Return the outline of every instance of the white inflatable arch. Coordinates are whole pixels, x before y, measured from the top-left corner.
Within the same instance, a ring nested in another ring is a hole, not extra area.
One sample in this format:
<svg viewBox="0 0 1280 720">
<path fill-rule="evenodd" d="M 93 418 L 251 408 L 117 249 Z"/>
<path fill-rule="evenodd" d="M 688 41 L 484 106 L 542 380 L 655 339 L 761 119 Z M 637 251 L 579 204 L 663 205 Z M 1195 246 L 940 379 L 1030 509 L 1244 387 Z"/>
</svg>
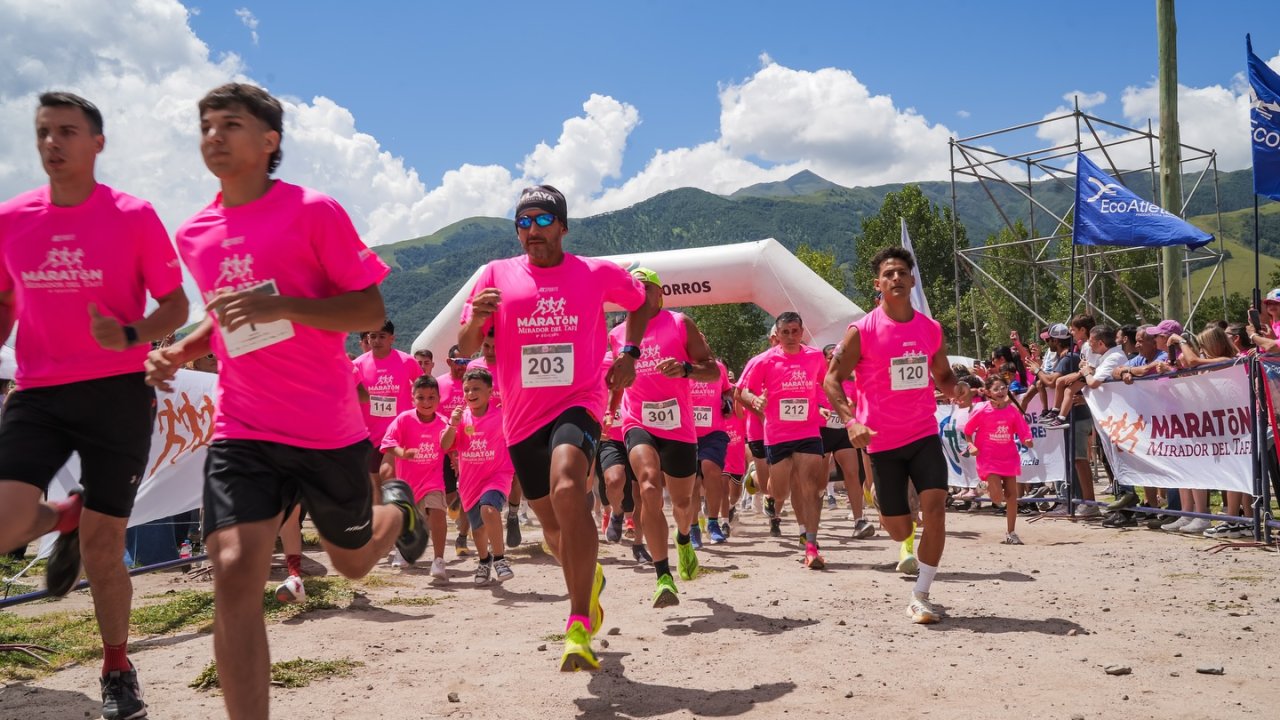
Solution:
<svg viewBox="0 0 1280 720">
<path fill-rule="evenodd" d="M 777 241 L 771 239 L 731 245 L 609 256 L 603 258 L 627 268 L 648 267 L 661 276 L 667 307 L 681 307 L 741 303 L 752 303 L 774 316 L 786 311 L 796 311 L 802 316 L 812 344 L 819 346 L 840 341 L 849 323 L 862 317 L 866 313 L 805 265 Z M 440 363 L 456 340 L 462 309 L 479 273 L 479 267 L 457 293 L 412 344 L 413 351 L 429 349 Z"/>
</svg>

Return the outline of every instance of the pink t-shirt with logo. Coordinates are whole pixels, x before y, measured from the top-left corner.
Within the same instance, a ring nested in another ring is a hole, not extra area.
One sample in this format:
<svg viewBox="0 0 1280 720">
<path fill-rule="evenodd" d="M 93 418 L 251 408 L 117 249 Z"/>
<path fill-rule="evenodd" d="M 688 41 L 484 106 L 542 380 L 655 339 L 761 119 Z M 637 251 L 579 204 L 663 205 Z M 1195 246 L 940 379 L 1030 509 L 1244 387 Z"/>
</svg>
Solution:
<svg viewBox="0 0 1280 720">
<path fill-rule="evenodd" d="M 181 286 L 181 271 L 170 237 L 149 203 L 99 183 L 85 201 L 74 207 L 53 206 L 48 185 L 25 193 L 0 205 L 0 292 L 14 291 L 17 326 L 15 348 L 18 361 L 16 380 L 20 388 L 46 387 L 142 371 L 149 347 L 144 344 L 122 351 L 105 350 L 91 337 L 88 304 L 95 303 L 99 313 L 127 325 L 144 318 L 147 293 L 160 298 Z"/>
<path fill-rule="evenodd" d="M 582 407 L 595 417 L 603 404 L 605 391 L 601 363 L 606 344 L 605 303 L 611 303 L 631 312 L 645 303 L 645 288 L 621 267 L 611 262 L 565 254 L 562 263 L 550 268 L 536 267 L 524 256 L 489 262 L 481 271 L 461 316 L 464 324 L 471 315 L 471 298 L 488 287 L 500 288 L 502 299 L 495 313 L 485 321 L 482 331 L 495 328 L 497 364 L 505 369 L 496 379 L 496 387 L 502 394 L 507 442 L 515 445 L 543 427 L 569 408 Z"/>
<path fill-rule="evenodd" d="M 749 408 L 744 406 L 745 434 L 748 442 L 763 440 L 764 436 L 764 423 L 762 418 Z M 746 388 L 742 381 L 752 369 L 768 351 L 752 357 L 745 363 L 742 373 L 739 377 L 738 387 Z"/>
<path fill-rule="evenodd" d="M 873 453 L 896 449 L 938 432 L 933 378 L 930 369 L 932 358 L 942 348 L 942 329 L 936 321 L 917 311 L 909 322 L 899 323 L 888 317 L 882 307 L 878 307 L 850 326 L 859 328 L 860 358 L 854 369 L 859 402 L 855 410 L 855 420 L 876 432 L 871 438 L 867 450 Z"/>
<path fill-rule="evenodd" d="M 1024 441 L 1032 439 L 1029 427 L 1022 412 L 1012 403 L 997 409 L 989 401 L 973 406 L 963 430 L 979 451 L 976 458 L 979 477 L 985 480 L 991 474 L 1017 478 L 1021 472 L 1021 459 L 1018 448 L 1014 441 L 1015 436 Z"/>
<path fill-rule="evenodd" d="M 430 491 L 444 492 L 443 462 L 445 454 L 441 448 L 441 439 L 449 427 L 438 413 L 434 413 L 429 421 L 423 422 L 416 409 L 410 409 L 393 418 L 380 443 L 380 450 L 385 451 L 391 448 L 416 449 L 418 454 L 413 458 L 395 458 L 396 476 L 409 484 L 414 493 L 415 501 L 419 501 Z"/>
<path fill-rule="evenodd" d="M 746 468 L 745 449 L 745 423 L 743 418 L 730 414 L 724 421 L 723 427 L 729 438 L 729 442 L 723 472 L 740 476 L 744 473 Z"/>
<path fill-rule="evenodd" d="M 819 429 L 825 421 L 818 410 L 818 400 L 827 365 L 820 350 L 802 344 L 795 354 L 789 354 L 779 345 L 764 353 L 758 362 L 745 372 L 742 382 L 753 394 L 759 395 L 762 389 L 766 395 L 764 429 L 765 445 L 776 445 L 781 443 L 820 437 Z"/>
<path fill-rule="evenodd" d="M 732 393 L 732 387 L 728 381 L 727 370 L 723 362 L 716 360 L 721 375 L 717 381 L 710 382 L 690 381 L 691 399 L 694 423 L 696 429 L 697 437 L 701 438 L 713 432 L 724 431 L 724 417 L 721 412 L 723 393 Z"/>
<path fill-rule="evenodd" d="M 506 495 L 510 493 L 514 472 L 503 431 L 502 409 L 491 402 L 488 409 L 483 416 L 476 417 L 469 407 L 464 409 L 460 427 L 456 431 L 455 445 L 458 452 L 458 492 L 464 509 L 471 509 L 488 490 L 497 490 Z"/>
<path fill-rule="evenodd" d="M 389 272 L 389 267 L 362 243 L 345 211 L 334 199 L 313 190 L 277 181 L 263 197 L 246 205 L 225 208 L 220 197 L 185 223 L 177 233 L 178 250 L 207 302 L 219 291 L 255 288 L 272 281 L 279 295 L 306 298 L 327 298 L 376 286 Z M 292 335 L 233 356 L 216 317 L 211 346 L 219 362 L 215 439 L 262 440 L 306 448 L 329 449 L 344 447 L 370 436 L 350 383 L 352 364 L 345 352 L 346 333 L 324 330 L 286 321 L 257 326 L 256 331 L 282 327 Z"/>
<path fill-rule="evenodd" d="M 465 397 L 463 391 L 463 383 L 460 379 L 455 381 L 451 374 L 447 373 L 436 378 L 439 390 L 440 400 L 437 407 L 437 413 L 445 418 L 451 417 L 454 409 L 465 406 Z"/>
<path fill-rule="evenodd" d="M 692 414 L 691 380 L 683 377 L 669 378 L 657 370 L 658 366 L 670 358 L 682 363 L 690 361 L 687 350 L 687 329 L 683 314 L 662 310 L 648 322 L 641 345 L 641 357 L 636 363 L 636 377 L 634 383 L 623 391 L 621 410 L 624 434 L 634 428 L 641 428 L 655 437 L 692 443 L 697 439 Z M 626 324 L 620 324 L 609 333 L 610 348 L 617 353 L 625 344 Z"/>
<path fill-rule="evenodd" d="M 382 437 L 391 421 L 401 413 L 413 407 L 412 388 L 414 381 L 422 375 L 421 367 L 411 355 L 393 348 L 385 358 L 377 359 L 372 352 L 366 352 L 352 361 L 369 396 L 369 402 L 362 405 L 364 420 L 371 438 Z"/>
</svg>

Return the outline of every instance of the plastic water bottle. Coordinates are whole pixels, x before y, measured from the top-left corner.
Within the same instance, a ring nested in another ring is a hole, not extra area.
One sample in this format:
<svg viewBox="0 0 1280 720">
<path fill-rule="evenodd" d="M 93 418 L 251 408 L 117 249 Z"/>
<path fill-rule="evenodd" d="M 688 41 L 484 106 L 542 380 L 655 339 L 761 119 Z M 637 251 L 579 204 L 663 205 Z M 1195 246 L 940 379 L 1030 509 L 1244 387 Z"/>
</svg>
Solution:
<svg viewBox="0 0 1280 720">
<path fill-rule="evenodd" d="M 188 540 L 184 540 L 181 545 L 179 551 L 179 559 L 187 559 L 192 557 L 193 551 L 192 543 Z"/>
</svg>

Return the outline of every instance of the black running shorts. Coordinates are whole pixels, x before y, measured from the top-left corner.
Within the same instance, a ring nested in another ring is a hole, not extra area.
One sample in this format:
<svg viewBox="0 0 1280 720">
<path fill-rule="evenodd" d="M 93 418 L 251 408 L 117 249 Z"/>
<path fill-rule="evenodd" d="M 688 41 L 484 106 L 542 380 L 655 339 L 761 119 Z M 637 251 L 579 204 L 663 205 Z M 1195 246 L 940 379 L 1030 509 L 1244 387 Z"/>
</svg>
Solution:
<svg viewBox="0 0 1280 720">
<path fill-rule="evenodd" d="M 766 460 L 767 456 L 767 452 L 763 440 L 753 440 L 746 443 L 753 457 L 758 460 Z"/>
<path fill-rule="evenodd" d="M 621 441 L 607 439 L 601 441 L 596 459 L 596 465 L 598 481 L 598 490 L 602 503 L 608 503 L 610 499 L 606 491 L 605 472 L 620 465 L 625 471 L 624 494 L 621 505 L 622 512 L 632 512 L 634 508 L 634 501 L 632 485 L 636 482 L 636 478 L 630 465 L 625 444 Z"/>
<path fill-rule="evenodd" d="M 767 446 L 766 450 L 768 457 L 768 462 L 772 465 L 783 461 L 795 454 L 804 454 L 823 455 L 823 445 L 821 440 L 817 437 L 784 442 Z"/>
<path fill-rule="evenodd" d="M 697 473 L 698 457 L 697 445 L 693 443 L 673 440 L 657 437 L 642 428 L 634 427 L 627 431 L 625 438 L 628 452 L 641 445 L 653 447 L 659 455 L 661 470 L 665 475 L 676 478 L 692 477 Z"/>
<path fill-rule="evenodd" d="M 699 472 L 701 472 L 701 465 L 703 461 L 710 461 L 722 470 L 725 465 L 728 447 L 730 441 L 727 433 L 723 431 L 714 431 L 698 439 L 697 448 Z"/>
<path fill-rule="evenodd" d="M 825 427 L 821 429 L 821 437 L 824 454 L 831 453 L 841 450 L 850 450 L 854 449 L 849 438 L 846 430 L 842 428 L 827 428 Z"/>
<path fill-rule="evenodd" d="M 372 490 L 367 471 L 369 444 L 366 439 L 342 448 L 322 450 L 303 448 L 268 441 L 224 439 L 214 441 L 209 447 L 205 465 L 204 520 L 206 534 L 239 524 L 267 520 L 291 511 L 292 506 L 300 502 L 311 517 L 320 535 L 328 542 L 345 549 L 357 549 L 367 544 L 372 536 Z"/>
<path fill-rule="evenodd" d="M 913 483 L 918 494 L 931 489 L 947 490 L 947 468 L 939 435 L 933 434 L 898 448 L 870 454 L 877 499 L 881 514 L 888 517 L 910 515 L 908 481 Z"/>
<path fill-rule="evenodd" d="M 79 453 L 85 508 L 120 519 L 129 517 L 142 479 L 146 478 L 156 409 L 156 391 L 145 384 L 143 373 L 132 373 L 78 382 L 16 391 L 8 400 L 0 424 L 0 478 L 26 483 L 46 491 L 55 475 L 73 453 Z"/>
<path fill-rule="evenodd" d="M 589 463 L 593 462 L 601 430 L 599 422 L 584 408 L 575 406 L 564 411 L 550 422 L 523 440 L 508 449 L 516 475 L 519 479 L 526 498 L 530 500 L 538 500 L 550 494 L 550 471 L 552 453 L 556 447 L 567 444 L 578 448 L 586 457 Z M 584 492 L 589 492 L 589 487 L 583 486 Z"/>
</svg>

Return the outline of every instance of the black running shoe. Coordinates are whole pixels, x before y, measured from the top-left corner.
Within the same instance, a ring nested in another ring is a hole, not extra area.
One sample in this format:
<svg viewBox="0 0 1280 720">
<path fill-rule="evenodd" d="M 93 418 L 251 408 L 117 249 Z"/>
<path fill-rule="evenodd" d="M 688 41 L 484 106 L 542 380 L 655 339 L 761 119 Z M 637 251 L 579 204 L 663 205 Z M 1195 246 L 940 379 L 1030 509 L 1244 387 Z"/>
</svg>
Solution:
<svg viewBox="0 0 1280 720">
<path fill-rule="evenodd" d="M 515 513 L 508 512 L 505 522 L 506 526 L 506 534 L 505 543 L 507 548 L 514 548 L 519 546 L 522 542 L 522 535 L 520 527 L 518 515 Z"/>
<path fill-rule="evenodd" d="M 777 518 L 772 518 L 770 521 L 770 536 L 775 537 L 782 537 L 781 526 L 781 520 Z"/>
<path fill-rule="evenodd" d="M 772 519 L 777 518 L 775 500 L 771 497 L 765 497 L 764 507 L 766 516 Z"/>
<path fill-rule="evenodd" d="M 113 671 L 100 678 L 102 701 L 102 717 L 106 720 L 134 720 L 147 717 L 146 705 L 143 701 L 140 685 L 138 681 L 136 669 L 130 660 L 130 669 L 126 671 Z"/>
<path fill-rule="evenodd" d="M 82 566 L 78 527 L 69 532 L 61 533 L 55 541 L 46 565 L 46 581 L 47 589 L 51 596 L 58 597 L 66 596 L 77 584 L 81 574 Z M 82 507 L 82 499 L 83 489 L 77 486 L 70 491 L 69 497 Z"/>
<path fill-rule="evenodd" d="M 427 547 L 429 538 L 427 525 L 422 513 L 414 503 L 412 491 L 404 480 L 394 479 L 383 482 L 382 493 L 383 504 L 397 506 L 404 514 L 404 522 L 402 532 L 396 541 L 396 547 L 407 562 L 411 564 L 417 561 L 424 553 Z"/>
<path fill-rule="evenodd" d="M 645 545 L 643 544 L 634 544 L 632 547 L 633 558 L 638 562 L 644 564 L 651 564 L 653 560 Z"/>
<path fill-rule="evenodd" d="M 623 521 L 624 517 L 622 514 L 610 515 L 609 521 L 605 535 L 608 542 L 613 543 L 620 542 L 623 530 Z"/>
</svg>

